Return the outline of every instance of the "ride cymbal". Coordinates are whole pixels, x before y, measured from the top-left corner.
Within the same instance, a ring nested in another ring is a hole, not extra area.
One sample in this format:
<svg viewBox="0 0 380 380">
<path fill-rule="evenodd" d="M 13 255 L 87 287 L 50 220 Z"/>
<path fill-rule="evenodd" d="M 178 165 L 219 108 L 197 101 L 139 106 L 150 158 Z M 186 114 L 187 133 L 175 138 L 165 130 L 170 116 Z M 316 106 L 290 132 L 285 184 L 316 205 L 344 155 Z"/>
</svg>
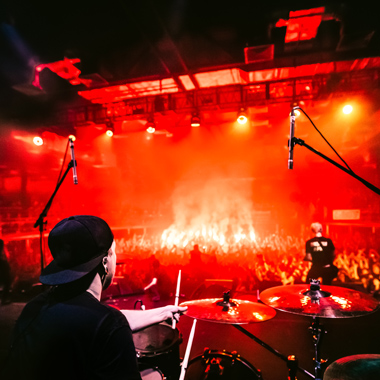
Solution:
<svg viewBox="0 0 380 380">
<path fill-rule="evenodd" d="M 379 302 L 370 295 L 354 290 L 346 288 L 334 286 L 314 285 L 300 284 L 302 285 L 288 285 L 269 288 L 263 291 L 260 295 L 260 300 L 267 305 L 281 311 L 307 316 L 330 318 L 348 318 L 362 316 L 377 310 L 379 306 Z"/>
</svg>

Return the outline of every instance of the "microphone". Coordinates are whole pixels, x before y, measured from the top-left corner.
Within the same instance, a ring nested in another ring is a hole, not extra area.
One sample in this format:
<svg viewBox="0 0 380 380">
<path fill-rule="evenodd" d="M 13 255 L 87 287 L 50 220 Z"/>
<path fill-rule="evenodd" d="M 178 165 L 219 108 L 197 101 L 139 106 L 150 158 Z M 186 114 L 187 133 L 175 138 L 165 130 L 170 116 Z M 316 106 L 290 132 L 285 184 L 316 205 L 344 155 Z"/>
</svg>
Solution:
<svg viewBox="0 0 380 380">
<path fill-rule="evenodd" d="M 294 107 L 291 111 L 290 120 L 290 134 L 288 142 L 289 153 L 288 158 L 288 169 L 293 169 L 293 150 L 294 146 L 293 141 L 294 136 L 295 120 L 295 109 L 298 109 L 298 107 Z"/>
<path fill-rule="evenodd" d="M 75 185 L 78 184 L 77 172 L 76 167 L 76 163 L 74 149 L 74 143 L 72 139 L 70 137 L 69 139 L 70 143 L 71 157 L 73 164 L 73 181 Z"/>
</svg>

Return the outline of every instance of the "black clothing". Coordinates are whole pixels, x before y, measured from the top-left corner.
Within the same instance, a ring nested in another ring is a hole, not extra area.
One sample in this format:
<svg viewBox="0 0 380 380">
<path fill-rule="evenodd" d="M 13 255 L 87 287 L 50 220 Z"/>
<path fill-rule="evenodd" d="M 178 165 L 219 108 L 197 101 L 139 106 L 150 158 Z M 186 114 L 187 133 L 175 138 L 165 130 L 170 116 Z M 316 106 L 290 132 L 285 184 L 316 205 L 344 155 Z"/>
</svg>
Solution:
<svg viewBox="0 0 380 380">
<path fill-rule="evenodd" d="M 44 380 L 58 379 L 73 380 L 86 380 L 104 379 L 141 380 L 137 365 L 136 354 L 130 327 L 124 315 L 119 311 L 107 305 L 101 304 L 97 299 L 87 292 L 65 299 L 61 293 L 50 290 L 40 295 L 26 305 L 17 322 L 13 333 L 9 357 L 6 363 L 7 368 L 2 378 L 9 380 L 13 379 Z"/>
<path fill-rule="evenodd" d="M 1 299 L 1 303 L 4 304 L 9 302 L 9 298 L 12 281 L 11 268 L 7 260 L 3 258 L 0 257 L 0 282 L 3 286 L 2 294 Z"/>
<path fill-rule="evenodd" d="M 0 239 L 1 240 L 0 249 L 0 282 L 3 286 L 1 299 L 1 303 L 3 304 L 10 303 L 9 294 L 10 296 L 10 291 L 12 283 L 12 279 L 11 268 L 6 255 L 4 251 L 4 242 Z"/>
<path fill-rule="evenodd" d="M 309 239 L 306 243 L 306 253 L 310 253 L 312 257 L 312 261 L 313 265 L 318 265 L 322 266 L 332 264 L 334 259 L 334 254 L 335 248 L 333 243 L 331 239 L 324 237 L 316 237 Z"/>
<path fill-rule="evenodd" d="M 310 282 L 310 279 L 316 279 L 322 277 L 323 284 L 330 285 L 332 281 L 337 275 L 338 271 L 337 267 L 333 264 L 335 247 L 331 239 L 322 236 L 309 239 L 306 243 L 306 253 L 311 254 L 312 260 L 312 266 L 307 276 L 307 282 Z"/>
</svg>

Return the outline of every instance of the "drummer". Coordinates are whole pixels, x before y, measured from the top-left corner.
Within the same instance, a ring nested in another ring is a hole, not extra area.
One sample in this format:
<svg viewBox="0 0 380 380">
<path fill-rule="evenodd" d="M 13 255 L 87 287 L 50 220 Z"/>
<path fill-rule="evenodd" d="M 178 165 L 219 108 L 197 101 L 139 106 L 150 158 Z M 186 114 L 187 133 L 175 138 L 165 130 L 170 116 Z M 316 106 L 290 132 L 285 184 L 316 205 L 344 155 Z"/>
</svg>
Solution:
<svg viewBox="0 0 380 380">
<path fill-rule="evenodd" d="M 19 318 L 13 331 L 9 355 L 2 379 L 71 379 L 142 379 L 138 370 L 132 331 L 144 328 L 170 318 L 179 319 L 179 315 L 185 311 L 187 307 L 167 306 L 146 311 L 138 310 L 117 310 L 100 302 L 102 290 L 106 289 L 111 283 L 115 273 L 116 263 L 115 243 L 112 231 L 104 220 L 96 216 L 80 215 L 63 219 L 50 232 L 48 242 L 51 253 L 54 259 L 42 272 L 39 280 L 44 284 L 53 286 L 26 305 Z"/>
</svg>

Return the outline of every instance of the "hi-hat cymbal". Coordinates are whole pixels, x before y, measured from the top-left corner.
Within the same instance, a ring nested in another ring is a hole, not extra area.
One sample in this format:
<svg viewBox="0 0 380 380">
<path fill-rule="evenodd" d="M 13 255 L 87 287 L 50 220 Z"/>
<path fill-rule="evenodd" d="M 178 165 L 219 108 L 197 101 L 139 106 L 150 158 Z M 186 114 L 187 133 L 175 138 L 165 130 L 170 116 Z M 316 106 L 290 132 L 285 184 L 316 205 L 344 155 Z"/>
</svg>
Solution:
<svg viewBox="0 0 380 380">
<path fill-rule="evenodd" d="M 300 285 L 288 285 L 269 288 L 263 291 L 260 295 L 260 300 L 267 305 L 282 311 L 307 316 L 330 318 L 346 318 L 362 316 L 375 311 L 379 308 L 379 303 L 376 299 L 369 295 L 355 290 L 341 287 L 320 285 L 320 288 L 311 288 L 308 284 Z"/>
<path fill-rule="evenodd" d="M 234 299 L 230 299 L 226 302 L 220 298 L 211 298 L 209 299 L 204 299 L 188 301 L 181 303 L 180 306 L 187 306 L 188 310 L 184 313 L 188 316 L 200 320 L 204 320 L 214 322 L 230 324 L 246 324 L 256 322 L 262 322 L 271 319 L 276 315 L 276 311 L 268 306 L 250 301 Z"/>
</svg>

